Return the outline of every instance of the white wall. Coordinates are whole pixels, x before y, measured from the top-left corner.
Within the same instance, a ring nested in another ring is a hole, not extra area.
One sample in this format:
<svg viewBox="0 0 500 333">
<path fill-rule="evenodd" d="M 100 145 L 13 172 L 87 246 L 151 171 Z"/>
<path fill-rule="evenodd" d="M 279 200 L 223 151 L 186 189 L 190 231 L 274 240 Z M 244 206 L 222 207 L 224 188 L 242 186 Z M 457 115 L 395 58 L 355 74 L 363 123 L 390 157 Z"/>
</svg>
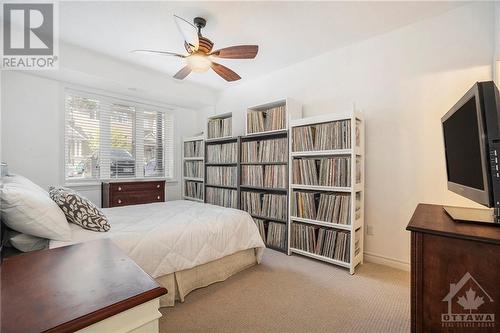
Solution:
<svg viewBox="0 0 500 333">
<path fill-rule="evenodd" d="M 46 189 L 51 185 L 64 185 L 64 125 L 63 90 L 67 83 L 19 72 L 4 72 L 2 76 L 2 121 L 1 126 L 2 160 L 8 163 L 10 172 L 24 175 Z M 181 141 L 183 136 L 191 136 L 197 129 L 196 111 L 188 109 L 177 107 L 175 111 L 175 140 L 176 176 L 179 181 L 167 183 L 167 200 L 177 199 L 181 198 Z M 100 206 L 100 186 L 93 185 L 74 188 Z"/>
<path fill-rule="evenodd" d="M 493 60 L 493 64 L 494 72 L 493 74 L 495 83 L 500 87 L 500 2 L 495 2 L 494 13 L 495 13 L 494 38 L 493 42 L 495 47 L 494 51 Z"/>
<path fill-rule="evenodd" d="M 477 3 L 463 7 L 350 46 L 324 54 L 252 81 L 245 82 L 224 91 L 216 105 L 217 113 L 233 112 L 233 122 L 244 124 L 245 107 L 289 96 L 303 103 L 305 116 L 351 110 L 353 101 L 364 113 L 366 120 L 366 224 L 373 226 L 374 236 L 365 236 L 365 251 L 375 259 L 393 258 L 393 263 L 407 264 L 409 260 L 409 234 L 405 228 L 418 202 L 464 205 L 475 205 L 470 201 L 447 191 L 440 118 L 463 94 L 476 81 L 492 79 L 494 12 L 492 3 Z"/>
</svg>

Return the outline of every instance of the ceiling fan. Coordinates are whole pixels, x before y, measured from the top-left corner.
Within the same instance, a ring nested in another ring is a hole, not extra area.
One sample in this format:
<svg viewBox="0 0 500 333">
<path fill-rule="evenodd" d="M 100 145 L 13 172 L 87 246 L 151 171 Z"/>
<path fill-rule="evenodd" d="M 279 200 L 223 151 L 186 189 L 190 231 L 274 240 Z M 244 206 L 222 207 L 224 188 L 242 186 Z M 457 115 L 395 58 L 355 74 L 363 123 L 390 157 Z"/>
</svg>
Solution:
<svg viewBox="0 0 500 333">
<path fill-rule="evenodd" d="M 241 45 L 228 47 L 212 51 L 214 43 L 210 40 L 202 35 L 201 31 L 206 25 L 206 19 L 199 17 L 193 18 L 194 25 L 179 16 L 174 15 L 174 19 L 178 28 L 184 39 L 184 46 L 188 54 L 184 55 L 172 52 L 142 49 L 131 51 L 137 53 L 143 53 L 177 57 L 185 59 L 186 65 L 174 75 L 174 78 L 181 80 L 188 76 L 192 72 L 205 72 L 211 68 L 220 76 L 227 81 L 235 81 L 241 79 L 239 75 L 230 69 L 213 61 L 212 58 L 245 59 L 252 59 L 256 57 L 258 50 L 258 45 Z"/>
</svg>

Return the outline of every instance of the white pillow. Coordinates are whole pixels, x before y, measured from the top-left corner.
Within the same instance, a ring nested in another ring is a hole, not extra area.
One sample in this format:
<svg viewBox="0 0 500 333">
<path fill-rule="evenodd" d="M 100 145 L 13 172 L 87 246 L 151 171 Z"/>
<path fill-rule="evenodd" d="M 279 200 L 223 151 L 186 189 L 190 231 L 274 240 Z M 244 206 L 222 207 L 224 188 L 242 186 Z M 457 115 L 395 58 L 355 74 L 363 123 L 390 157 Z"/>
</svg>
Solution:
<svg viewBox="0 0 500 333">
<path fill-rule="evenodd" d="M 9 237 L 9 241 L 11 245 L 18 250 L 24 252 L 28 252 L 40 250 L 44 249 L 48 247 L 48 239 L 42 238 L 37 237 L 25 234 L 14 232 L 10 232 Z"/>
<path fill-rule="evenodd" d="M 13 230 L 26 234 L 44 238 L 63 241 L 67 241 L 71 240 L 71 233 L 70 228 L 64 214 L 53 200 L 50 199 L 47 192 L 34 189 L 24 183 L 11 182 L 9 181 L 4 183 L 1 192 L 1 206 L 0 210 L 3 222 Z"/>
<path fill-rule="evenodd" d="M 3 182 L 4 184 L 8 183 L 12 183 L 31 189 L 35 191 L 39 191 L 47 193 L 47 191 L 27 178 L 20 175 L 14 175 L 13 174 L 6 176 L 2 177 Z"/>
</svg>

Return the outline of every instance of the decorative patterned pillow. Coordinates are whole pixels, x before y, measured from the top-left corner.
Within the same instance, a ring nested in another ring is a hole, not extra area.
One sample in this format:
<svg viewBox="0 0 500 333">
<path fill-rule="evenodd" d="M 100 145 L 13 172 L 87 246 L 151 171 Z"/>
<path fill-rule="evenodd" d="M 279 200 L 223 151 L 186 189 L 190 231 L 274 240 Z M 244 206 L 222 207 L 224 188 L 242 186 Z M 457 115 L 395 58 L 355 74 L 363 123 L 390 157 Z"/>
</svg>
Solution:
<svg viewBox="0 0 500 333">
<path fill-rule="evenodd" d="M 110 225 L 106 217 L 100 209 L 87 199 L 70 189 L 62 187 L 49 187 L 49 196 L 54 200 L 64 213 L 68 221 L 81 226 L 82 228 L 99 232 L 105 232 L 110 230 Z"/>
</svg>

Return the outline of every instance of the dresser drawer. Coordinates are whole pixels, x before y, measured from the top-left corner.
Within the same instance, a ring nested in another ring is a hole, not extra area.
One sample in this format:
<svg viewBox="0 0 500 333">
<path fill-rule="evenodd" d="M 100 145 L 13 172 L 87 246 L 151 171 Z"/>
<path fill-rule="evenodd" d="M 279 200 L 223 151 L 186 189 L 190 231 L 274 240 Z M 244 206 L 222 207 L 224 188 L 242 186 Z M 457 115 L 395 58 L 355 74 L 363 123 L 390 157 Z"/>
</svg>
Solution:
<svg viewBox="0 0 500 333">
<path fill-rule="evenodd" d="M 104 208 L 121 206 L 159 202 L 165 201 L 165 181 L 138 181 L 136 182 L 122 182 L 102 183 L 102 207 Z"/>
<path fill-rule="evenodd" d="M 164 193 L 138 192 L 128 192 L 126 193 L 115 193 L 111 196 L 110 201 L 110 207 L 131 205 L 140 204 L 144 204 L 156 202 L 161 202 L 165 201 Z"/>
<path fill-rule="evenodd" d="M 110 190 L 112 193 L 135 192 L 156 191 L 159 192 L 163 191 L 164 187 L 164 182 L 158 182 L 141 182 L 133 183 L 135 182 L 115 183 L 110 183 Z"/>
</svg>

